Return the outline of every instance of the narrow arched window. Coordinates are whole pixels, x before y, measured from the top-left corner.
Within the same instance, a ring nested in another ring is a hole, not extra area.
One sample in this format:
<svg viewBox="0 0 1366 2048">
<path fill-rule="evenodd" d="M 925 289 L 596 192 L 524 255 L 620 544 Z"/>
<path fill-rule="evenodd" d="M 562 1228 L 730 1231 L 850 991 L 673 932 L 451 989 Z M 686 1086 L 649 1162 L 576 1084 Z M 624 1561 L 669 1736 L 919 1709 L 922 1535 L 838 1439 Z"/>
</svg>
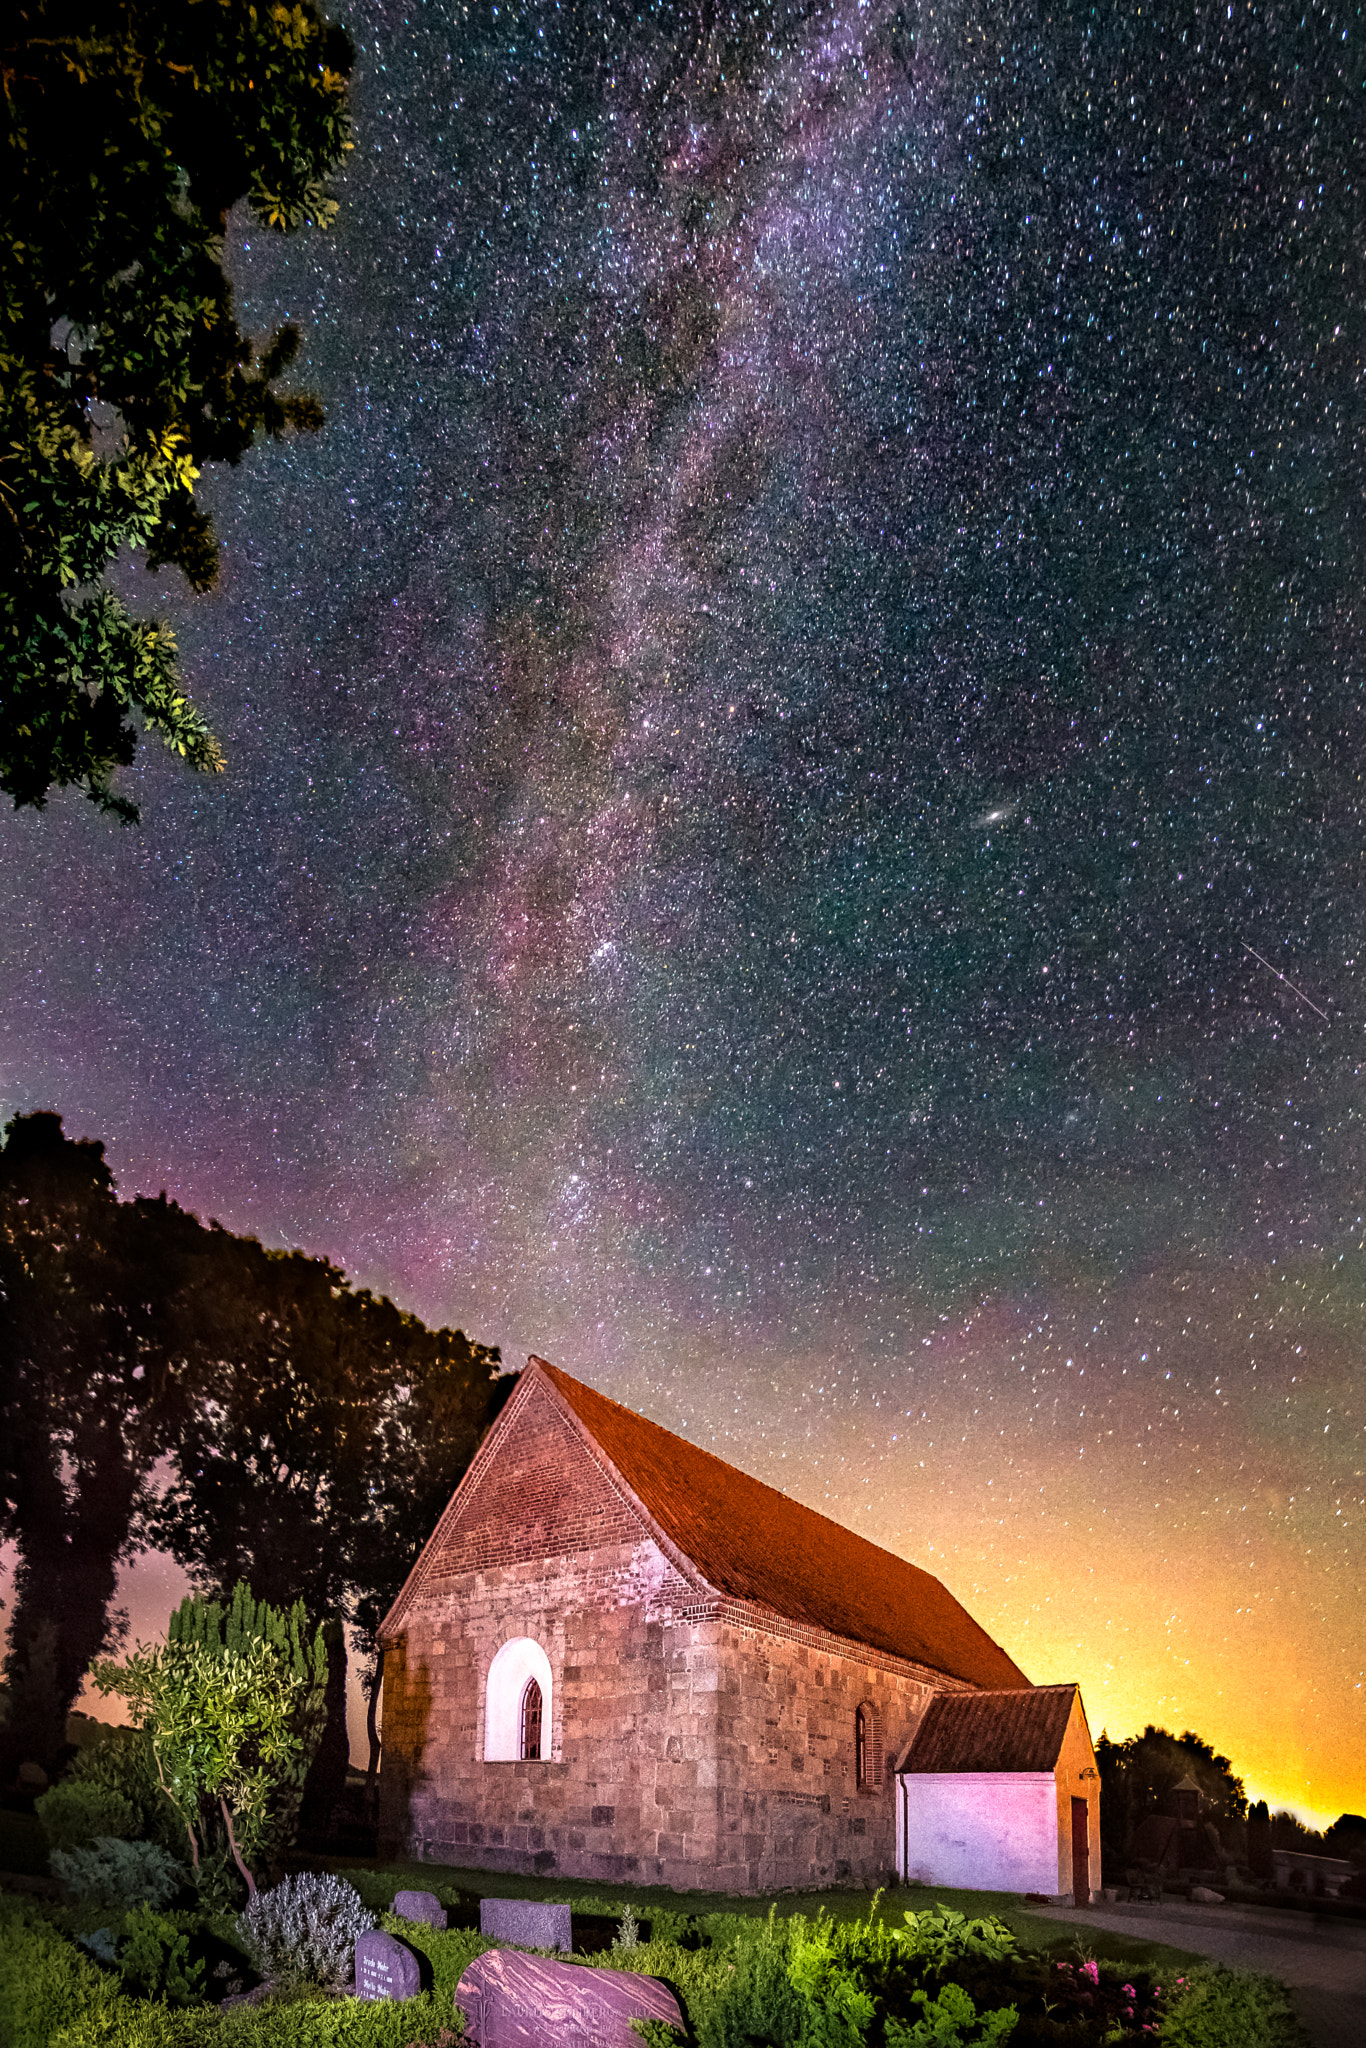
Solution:
<svg viewBox="0 0 1366 2048">
<path fill-rule="evenodd" d="M 865 1709 L 861 1706 L 856 1710 L 855 1737 L 856 1786 L 860 1789 L 866 1788 L 869 1783 L 869 1741 L 868 1716 Z"/>
<path fill-rule="evenodd" d="M 523 1693 L 521 1703 L 520 1758 L 538 1760 L 541 1756 L 542 1692 L 537 1680 L 533 1678 L 528 1681 Z"/>
</svg>

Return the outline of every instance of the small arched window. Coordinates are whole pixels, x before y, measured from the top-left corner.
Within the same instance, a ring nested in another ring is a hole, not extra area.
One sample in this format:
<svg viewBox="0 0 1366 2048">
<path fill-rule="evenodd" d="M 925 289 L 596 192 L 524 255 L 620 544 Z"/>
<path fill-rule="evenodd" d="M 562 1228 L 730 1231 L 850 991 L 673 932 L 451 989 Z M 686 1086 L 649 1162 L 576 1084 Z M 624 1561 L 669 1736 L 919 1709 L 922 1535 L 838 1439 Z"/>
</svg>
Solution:
<svg viewBox="0 0 1366 2048">
<path fill-rule="evenodd" d="M 554 1729 L 553 1677 L 550 1662 L 543 1647 L 532 1638 L 518 1637 L 504 1642 L 491 1661 L 486 1682 L 483 1739 L 483 1755 L 486 1762 L 504 1762 L 530 1758 L 545 1761 L 553 1759 Z"/>
<path fill-rule="evenodd" d="M 541 1687 L 535 1678 L 530 1678 L 527 1683 L 522 1696 L 520 1722 L 520 1757 L 524 1759 L 539 1760 L 541 1756 L 542 1700 Z"/>
<path fill-rule="evenodd" d="M 868 1715 L 865 1707 L 861 1706 L 856 1710 L 855 1727 L 856 1786 L 860 1789 L 866 1788 L 870 1782 L 868 1765 L 869 1761 L 869 1736 Z"/>
</svg>

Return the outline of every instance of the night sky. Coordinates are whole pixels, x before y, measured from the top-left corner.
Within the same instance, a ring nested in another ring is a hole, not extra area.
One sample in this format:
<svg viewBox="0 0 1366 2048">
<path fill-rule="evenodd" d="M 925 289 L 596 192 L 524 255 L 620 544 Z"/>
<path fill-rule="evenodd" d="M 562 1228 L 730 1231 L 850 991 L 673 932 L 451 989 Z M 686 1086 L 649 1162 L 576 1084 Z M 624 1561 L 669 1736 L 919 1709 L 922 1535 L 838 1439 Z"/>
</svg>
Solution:
<svg viewBox="0 0 1366 2048">
<path fill-rule="evenodd" d="M 130 567 L 121 587 L 176 624 L 190 686 L 227 748 L 227 776 L 199 782 L 152 746 L 121 782 L 145 817 L 124 831 L 72 794 L 0 822 L 0 1114 L 57 1107 L 72 1135 L 104 1136 L 123 1192 L 158 1191 L 274 1244 L 299 1244 L 520 1362 L 531 1349 L 936 1572 L 1037 1681 L 1081 1680 L 1094 1733 L 1195 1727 L 1264 1795 L 1319 1820 L 1366 1807 L 1366 1440 L 1360 1380 L 1366 1335 L 1363 356 L 1366 25 L 1357 7 L 963 4 L 649 9 L 366 1 L 343 12 L 356 40 L 355 139 L 336 230 L 283 240 L 234 215 L 229 258 L 246 325 L 301 324 L 300 382 L 324 396 L 328 428 L 203 479 L 225 550 L 216 594 Z"/>
</svg>

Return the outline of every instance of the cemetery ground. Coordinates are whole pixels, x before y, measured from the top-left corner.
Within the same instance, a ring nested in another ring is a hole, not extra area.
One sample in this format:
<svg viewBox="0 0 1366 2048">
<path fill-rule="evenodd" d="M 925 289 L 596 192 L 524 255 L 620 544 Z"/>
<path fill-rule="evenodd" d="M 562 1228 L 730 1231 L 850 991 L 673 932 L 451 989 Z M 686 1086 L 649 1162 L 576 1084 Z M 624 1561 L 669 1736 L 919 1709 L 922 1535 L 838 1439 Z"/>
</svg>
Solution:
<svg viewBox="0 0 1366 2048">
<path fill-rule="evenodd" d="M 1255 1955 L 1238 1975 L 1210 1971 L 1208 1939 L 1200 1923 L 1124 1922 L 1107 1913 L 1067 1916 L 1024 1904 L 1018 1895 L 899 1885 L 877 1897 L 850 1888 L 758 1898 L 505 1876 L 432 1864 L 315 1857 L 295 1860 L 346 1879 L 384 1928 L 407 1943 L 422 1961 L 423 1991 L 413 2001 L 368 2004 L 299 1987 L 257 2006 L 227 2010 L 206 1999 L 203 1979 L 189 1991 L 166 1976 L 155 1996 L 138 1996 L 76 1943 L 86 1928 L 69 1908 L 30 1894 L 0 1898 L 0 2039 L 7 2048 L 401 2048 L 457 2048 L 462 2026 L 453 1995 L 462 1973 L 491 1944 L 479 1934 L 479 1899 L 518 1898 L 568 1902 L 573 1907 L 576 1959 L 670 1983 L 687 2018 L 687 2033 L 647 2032 L 650 2045 L 686 2040 L 690 2048 L 730 2048 L 764 2040 L 804 2048 L 908 2048 L 942 2044 L 949 2048 L 1154 2040 L 1152 1988 L 1166 1985 L 1156 2039 L 1188 2048 L 1355 2048 L 1361 2037 L 1301 2026 L 1263 1973 L 1268 1961 Z M 909 1912 L 937 1921 L 936 1904 L 969 1925 L 1007 1927 L 1050 1993 L 1051 2017 L 1026 2016 L 1011 2031 L 990 2032 L 991 2013 L 1020 1996 L 1026 1973 L 1003 1966 L 998 1998 L 989 1992 L 993 1965 L 981 1957 L 966 1970 L 976 2007 L 954 2007 L 944 1986 L 955 1974 L 929 1978 L 923 2021 L 913 2006 L 898 2022 L 880 2001 L 874 2017 L 840 2001 L 839 1969 L 794 2006 L 782 1970 L 764 1991 L 762 1964 L 791 1956 L 785 1931 L 822 1920 L 854 1939 L 856 1953 L 871 1956 L 882 1930 L 895 1937 Z M 448 1912 L 448 1932 L 393 1919 L 388 1910 L 400 1890 L 433 1892 Z M 714 2001 L 737 1967 L 750 1978 L 752 2012 L 724 2011 Z M 211 1937 L 197 1940 L 208 1965 L 231 1953 L 232 1916 L 220 1914 Z M 641 1946 L 631 1953 L 613 1949 L 627 1904 L 639 1925 Z M 10 1853 L 25 1846 L 24 1816 L 6 1814 L 0 1842 Z M 1206 1986 L 1205 2003 L 1182 2004 L 1181 1983 Z M 1137 1988 L 1136 2010 L 1125 2024 L 1121 1988 Z M 209 1915 L 160 1915 L 189 1929 Z M 772 2008 L 788 1996 L 789 2021 Z"/>
</svg>

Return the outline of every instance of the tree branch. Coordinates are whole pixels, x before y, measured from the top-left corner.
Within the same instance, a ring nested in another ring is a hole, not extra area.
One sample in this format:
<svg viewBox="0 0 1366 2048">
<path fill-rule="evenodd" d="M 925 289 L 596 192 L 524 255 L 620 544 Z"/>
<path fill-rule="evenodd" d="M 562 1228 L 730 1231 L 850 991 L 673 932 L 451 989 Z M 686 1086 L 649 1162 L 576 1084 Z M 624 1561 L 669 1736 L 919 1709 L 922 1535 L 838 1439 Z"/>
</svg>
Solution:
<svg viewBox="0 0 1366 2048">
<path fill-rule="evenodd" d="M 238 1868 L 243 1877 L 247 1887 L 249 1900 L 255 1897 L 257 1888 L 254 1880 L 240 1854 L 233 1829 L 231 1816 L 225 1797 L 220 1794 L 220 1806 L 224 1819 L 231 1851 Z"/>
</svg>

